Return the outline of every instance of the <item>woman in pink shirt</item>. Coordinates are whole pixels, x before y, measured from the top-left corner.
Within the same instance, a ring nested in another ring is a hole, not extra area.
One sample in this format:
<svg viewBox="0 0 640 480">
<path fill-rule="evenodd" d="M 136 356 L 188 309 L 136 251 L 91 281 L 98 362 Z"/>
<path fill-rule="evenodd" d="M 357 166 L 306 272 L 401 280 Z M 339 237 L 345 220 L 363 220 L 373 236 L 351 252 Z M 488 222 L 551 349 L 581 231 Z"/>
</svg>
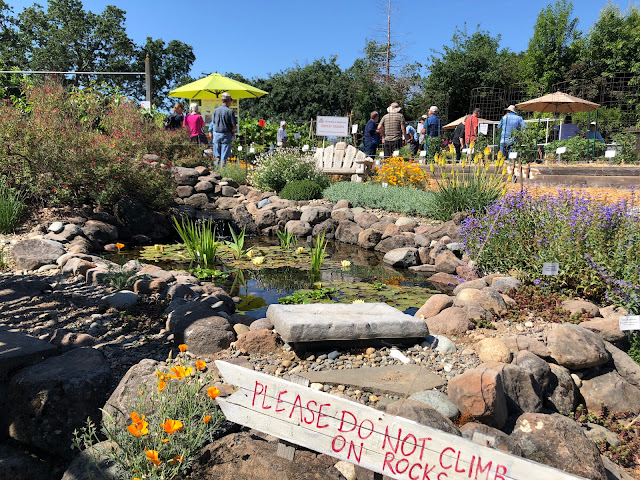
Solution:
<svg viewBox="0 0 640 480">
<path fill-rule="evenodd" d="M 198 111 L 198 105 L 195 103 L 190 103 L 190 112 L 184 119 L 183 125 L 189 128 L 190 136 L 191 141 L 195 143 L 202 144 L 206 144 L 208 143 L 205 135 L 203 131 L 204 121 L 202 117 Z"/>
</svg>

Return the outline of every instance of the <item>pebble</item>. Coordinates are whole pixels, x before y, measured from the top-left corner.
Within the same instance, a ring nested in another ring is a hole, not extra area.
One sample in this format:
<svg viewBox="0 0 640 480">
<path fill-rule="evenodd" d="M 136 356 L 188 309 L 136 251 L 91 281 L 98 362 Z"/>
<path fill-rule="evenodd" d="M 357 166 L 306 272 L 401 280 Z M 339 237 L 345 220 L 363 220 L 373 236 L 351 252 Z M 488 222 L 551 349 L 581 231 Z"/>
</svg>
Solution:
<svg viewBox="0 0 640 480">
<path fill-rule="evenodd" d="M 324 387 L 324 385 L 320 383 L 311 383 L 309 387 L 313 390 L 319 391 L 323 391 Z"/>
<path fill-rule="evenodd" d="M 528 321 L 524 323 L 524 326 L 528 328 L 532 328 L 534 326 L 533 322 L 529 321 Z"/>
</svg>

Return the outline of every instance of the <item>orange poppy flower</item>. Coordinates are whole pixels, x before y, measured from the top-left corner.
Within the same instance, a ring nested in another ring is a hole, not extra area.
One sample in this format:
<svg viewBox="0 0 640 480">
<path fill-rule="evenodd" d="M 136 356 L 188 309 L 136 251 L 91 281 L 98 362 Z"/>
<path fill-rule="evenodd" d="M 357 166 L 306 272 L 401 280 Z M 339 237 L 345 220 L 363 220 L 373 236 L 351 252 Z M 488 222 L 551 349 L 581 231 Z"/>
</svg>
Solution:
<svg viewBox="0 0 640 480">
<path fill-rule="evenodd" d="M 168 438 L 164 438 L 166 439 L 162 439 L 162 443 L 166 443 L 170 441 L 170 439 Z"/>
<path fill-rule="evenodd" d="M 183 428 L 183 423 L 178 420 L 174 420 L 168 419 L 162 424 L 161 425 L 166 433 L 172 434 L 179 430 Z"/>
<path fill-rule="evenodd" d="M 143 414 L 141 418 L 137 412 L 131 412 L 130 416 L 133 422 L 131 425 L 127 426 L 127 431 L 136 437 L 140 437 L 142 435 L 148 435 L 148 422 L 144 421 L 145 417 Z"/>
<path fill-rule="evenodd" d="M 181 379 L 185 377 L 190 375 L 192 373 L 192 369 L 193 368 L 189 367 L 186 369 L 182 366 L 177 366 L 170 369 L 173 373 L 174 375 L 171 377 L 177 379 Z"/>
<path fill-rule="evenodd" d="M 158 452 L 155 450 L 149 450 L 145 451 L 147 458 L 147 459 L 153 463 L 154 465 L 158 466 L 162 463 L 158 458 Z"/>
<path fill-rule="evenodd" d="M 164 380 L 160 380 L 158 386 L 158 391 L 161 392 L 163 391 L 167 384 L 166 383 Z"/>
<path fill-rule="evenodd" d="M 209 387 L 207 390 L 207 392 L 211 399 L 213 399 L 217 398 L 220 394 L 220 392 L 218 388 L 214 387 Z"/>
<path fill-rule="evenodd" d="M 181 352 L 185 352 L 187 349 L 187 345 L 185 344 L 180 344 L 178 347 L 180 351 Z"/>
<path fill-rule="evenodd" d="M 172 465 L 178 462 L 181 463 L 182 463 L 183 459 L 183 457 L 179 456 L 175 456 L 170 462 L 169 460 L 169 464 L 173 464 Z"/>
<path fill-rule="evenodd" d="M 208 415 L 203 418 L 203 421 L 205 424 L 210 422 L 211 418 L 211 417 L 212 416 Z"/>
<path fill-rule="evenodd" d="M 198 360 L 196 363 L 196 368 L 201 371 L 205 369 L 207 365 L 206 362 Z"/>
<path fill-rule="evenodd" d="M 125 247 L 126 246 L 122 243 L 116 243 L 116 246 L 118 250 L 119 250 Z"/>
</svg>

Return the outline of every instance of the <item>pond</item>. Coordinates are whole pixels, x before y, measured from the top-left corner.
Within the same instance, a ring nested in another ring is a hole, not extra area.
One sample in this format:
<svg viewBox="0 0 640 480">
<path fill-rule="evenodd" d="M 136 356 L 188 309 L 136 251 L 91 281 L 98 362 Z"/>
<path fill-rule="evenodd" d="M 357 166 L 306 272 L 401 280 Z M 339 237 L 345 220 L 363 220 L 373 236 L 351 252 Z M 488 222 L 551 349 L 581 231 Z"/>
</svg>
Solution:
<svg viewBox="0 0 640 480">
<path fill-rule="evenodd" d="M 299 240 L 297 248 L 282 249 L 276 237 L 252 237 L 245 240 L 245 250 L 253 250 L 253 255 L 236 260 L 228 252 L 221 255 L 224 265 L 216 266 L 224 275 L 213 280 L 234 296 L 239 296 L 242 300 L 237 306 L 238 312 L 257 318 L 263 318 L 269 305 L 281 302 L 294 303 L 339 302 L 345 303 L 362 302 L 385 302 L 411 315 L 433 294 L 440 291 L 426 279 L 408 270 L 391 268 L 382 262 L 384 254 L 340 242 L 328 241 L 326 251 L 327 257 L 320 272 L 314 275 L 309 268 L 310 241 Z M 177 269 L 188 270 L 191 263 L 183 256 L 183 250 L 178 244 L 123 250 L 121 254 L 111 254 L 106 257 L 110 260 L 122 264 L 131 259 L 138 259 L 144 263 L 156 264 L 167 270 Z M 264 257 L 263 263 L 251 261 L 259 257 Z"/>
</svg>

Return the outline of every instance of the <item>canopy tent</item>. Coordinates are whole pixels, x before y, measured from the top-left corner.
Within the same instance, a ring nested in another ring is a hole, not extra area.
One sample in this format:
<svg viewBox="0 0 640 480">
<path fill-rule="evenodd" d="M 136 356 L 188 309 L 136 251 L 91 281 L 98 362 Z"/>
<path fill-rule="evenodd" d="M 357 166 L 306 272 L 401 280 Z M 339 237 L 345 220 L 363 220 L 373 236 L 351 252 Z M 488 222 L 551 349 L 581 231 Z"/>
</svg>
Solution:
<svg viewBox="0 0 640 480">
<path fill-rule="evenodd" d="M 449 123 L 441 128 L 446 129 L 455 129 L 458 124 L 463 123 L 464 123 L 466 119 L 471 115 L 467 114 L 454 121 Z M 499 123 L 498 121 L 494 121 L 488 120 L 482 118 L 478 118 L 478 123 L 483 123 L 495 125 Z"/>
<path fill-rule="evenodd" d="M 170 91 L 169 96 L 172 97 L 187 98 L 192 100 L 213 99 L 219 98 L 222 93 L 227 92 L 235 99 L 242 98 L 258 98 L 269 93 L 259 89 L 250 85 L 228 78 L 217 73 L 213 73 L 196 81 Z"/>
</svg>

